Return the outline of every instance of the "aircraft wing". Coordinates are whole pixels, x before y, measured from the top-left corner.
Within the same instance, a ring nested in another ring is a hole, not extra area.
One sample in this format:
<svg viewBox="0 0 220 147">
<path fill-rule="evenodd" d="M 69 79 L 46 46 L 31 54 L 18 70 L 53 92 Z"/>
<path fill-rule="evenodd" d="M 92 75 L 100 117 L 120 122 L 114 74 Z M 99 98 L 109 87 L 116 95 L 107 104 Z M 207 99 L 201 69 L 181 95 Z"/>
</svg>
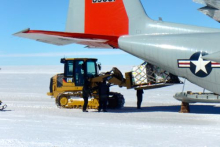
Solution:
<svg viewBox="0 0 220 147">
<path fill-rule="evenodd" d="M 78 44 L 85 45 L 89 48 L 118 48 L 118 36 L 114 36 L 98 35 L 91 34 L 77 33 L 57 32 L 53 31 L 49 31 L 35 30 L 25 29 L 12 35 L 16 36 L 31 39 L 41 42 L 57 45 L 66 45 L 74 43 Z"/>
<path fill-rule="evenodd" d="M 216 20 L 216 21 L 220 22 L 220 1 L 218 0 L 193 0 L 194 2 L 199 3 L 204 5 L 206 6 L 198 9 L 198 10 L 204 14 Z"/>
</svg>

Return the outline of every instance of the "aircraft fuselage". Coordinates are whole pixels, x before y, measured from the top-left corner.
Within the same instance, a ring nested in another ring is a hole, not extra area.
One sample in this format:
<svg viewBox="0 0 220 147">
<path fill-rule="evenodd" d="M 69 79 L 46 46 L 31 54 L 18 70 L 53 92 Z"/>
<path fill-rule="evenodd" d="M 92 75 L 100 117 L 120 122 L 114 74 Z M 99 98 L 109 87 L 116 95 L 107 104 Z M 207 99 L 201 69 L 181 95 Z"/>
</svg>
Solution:
<svg viewBox="0 0 220 147">
<path fill-rule="evenodd" d="M 218 46 L 220 38 L 220 33 L 196 33 L 180 34 L 158 35 L 146 35 L 124 36 L 119 38 L 119 45 L 121 49 L 127 52 L 152 64 L 162 68 L 168 71 L 173 74 L 186 78 L 190 81 L 204 88 L 216 93 L 220 94 L 220 64 L 216 62 L 208 60 L 203 59 L 204 56 L 215 53 L 219 51 L 219 47 Z"/>
</svg>

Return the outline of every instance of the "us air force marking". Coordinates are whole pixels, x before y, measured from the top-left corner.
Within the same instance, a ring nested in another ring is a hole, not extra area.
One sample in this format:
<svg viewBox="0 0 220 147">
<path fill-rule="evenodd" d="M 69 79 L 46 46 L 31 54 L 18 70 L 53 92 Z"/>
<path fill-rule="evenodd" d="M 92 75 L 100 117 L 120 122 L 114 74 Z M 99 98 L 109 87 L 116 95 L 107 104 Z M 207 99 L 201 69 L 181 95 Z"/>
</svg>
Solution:
<svg viewBox="0 0 220 147">
<path fill-rule="evenodd" d="M 190 58 L 191 59 L 182 59 L 178 60 L 178 67 L 181 68 L 190 68 L 191 72 L 195 75 L 199 77 L 204 77 L 208 76 L 211 72 L 213 68 L 220 68 L 220 63 L 215 62 L 207 60 L 205 60 L 201 57 L 208 54 L 207 53 L 201 52 L 197 52 L 193 54 Z"/>
</svg>

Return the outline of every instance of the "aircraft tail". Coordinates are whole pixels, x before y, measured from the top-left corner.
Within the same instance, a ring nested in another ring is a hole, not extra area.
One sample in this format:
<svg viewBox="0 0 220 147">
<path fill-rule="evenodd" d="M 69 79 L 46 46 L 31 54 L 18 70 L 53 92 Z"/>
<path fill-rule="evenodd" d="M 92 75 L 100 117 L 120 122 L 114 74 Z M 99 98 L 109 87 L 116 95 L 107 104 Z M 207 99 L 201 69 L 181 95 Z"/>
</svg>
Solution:
<svg viewBox="0 0 220 147">
<path fill-rule="evenodd" d="M 140 27 L 141 23 L 143 25 L 142 21 L 146 22 L 147 20 L 151 20 L 147 16 L 141 3 L 140 0 L 70 0 L 69 4 L 69 8 L 67 21 L 66 28 L 66 32 L 82 33 L 89 34 L 107 35 L 114 36 L 128 35 L 137 34 L 141 33 Z"/>
<path fill-rule="evenodd" d="M 118 39 L 120 36 L 127 35 L 143 34 L 147 31 L 156 32 L 151 27 L 147 27 L 153 22 L 146 14 L 140 0 L 69 0 L 69 9 L 66 27 L 66 32 L 47 31 L 41 30 L 34 30 L 26 29 L 14 34 L 16 36 L 27 38 L 46 43 L 57 45 L 65 45 L 69 44 L 74 43 L 85 45 L 90 48 L 119 48 Z"/>
</svg>

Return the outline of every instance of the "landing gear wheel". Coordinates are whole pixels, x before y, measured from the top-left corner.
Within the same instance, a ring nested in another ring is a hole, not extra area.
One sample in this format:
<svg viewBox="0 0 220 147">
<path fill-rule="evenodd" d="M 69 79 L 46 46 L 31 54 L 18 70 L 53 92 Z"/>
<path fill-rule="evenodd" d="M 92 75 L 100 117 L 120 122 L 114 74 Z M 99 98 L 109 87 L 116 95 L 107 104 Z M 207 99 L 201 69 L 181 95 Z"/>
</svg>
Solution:
<svg viewBox="0 0 220 147">
<path fill-rule="evenodd" d="M 122 95 L 119 93 L 111 93 L 112 97 L 111 95 L 108 99 L 108 108 L 115 109 L 119 109 L 124 107 L 125 100 L 123 96 L 124 95 Z"/>
<path fill-rule="evenodd" d="M 56 99 L 56 105 L 59 107 L 65 108 L 65 107 L 68 103 L 68 97 L 62 94 L 60 95 L 58 95 Z"/>
</svg>

